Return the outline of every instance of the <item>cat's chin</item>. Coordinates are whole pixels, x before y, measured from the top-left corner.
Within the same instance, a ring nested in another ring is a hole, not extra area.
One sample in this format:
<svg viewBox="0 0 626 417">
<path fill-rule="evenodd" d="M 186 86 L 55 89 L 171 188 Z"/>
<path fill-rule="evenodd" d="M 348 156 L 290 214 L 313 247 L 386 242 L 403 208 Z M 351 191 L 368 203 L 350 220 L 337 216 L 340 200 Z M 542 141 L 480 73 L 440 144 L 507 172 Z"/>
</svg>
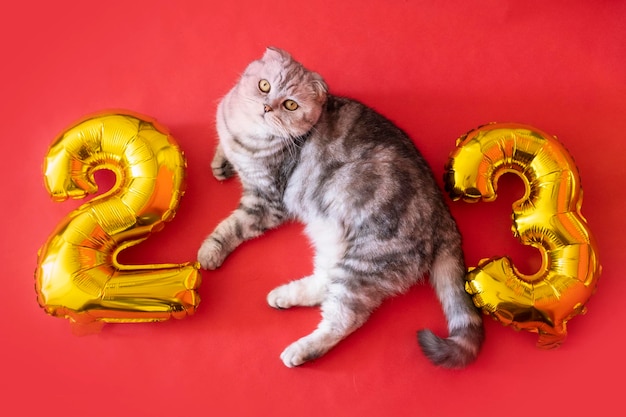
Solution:
<svg viewBox="0 0 626 417">
<path fill-rule="evenodd" d="M 271 138 L 272 141 L 276 139 L 283 141 L 287 141 L 292 140 L 293 137 L 298 137 L 304 135 L 306 132 L 301 135 L 298 131 L 291 131 L 287 133 L 283 130 L 275 129 L 270 126 L 266 124 L 261 124 L 257 126 L 253 134 L 258 137 Z"/>
</svg>

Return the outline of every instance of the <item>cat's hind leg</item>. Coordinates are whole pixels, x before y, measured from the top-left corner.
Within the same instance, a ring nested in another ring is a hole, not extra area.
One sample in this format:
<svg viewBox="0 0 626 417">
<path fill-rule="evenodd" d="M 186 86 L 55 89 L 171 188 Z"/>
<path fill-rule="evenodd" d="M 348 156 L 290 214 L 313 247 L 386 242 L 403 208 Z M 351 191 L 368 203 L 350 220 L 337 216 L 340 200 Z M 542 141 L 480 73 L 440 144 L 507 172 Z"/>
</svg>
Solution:
<svg viewBox="0 0 626 417">
<path fill-rule="evenodd" d="M 320 305 L 325 297 L 327 286 L 326 280 L 318 274 L 314 274 L 288 283 L 280 286 L 270 292 L 267 297 L 267 301 L 270 306 L 279 309 L 286 309 L 295 306 L 313 306 Z"/>
<path fill-rule="evenodd" d="M 381 302 L 377 299 L 361 298 L 347 291 L 343 284 L 331 284 L 328 293 L 321 305 L 322 313 L 322 319 L 316 330 L 287 347 L 280 356 L 286 366 L 291 368 L 320 357 L 326 353 L 338 343 L 366 322 L 372 312 Z"/>
<path fill-rule="evenodd" d="M 270 306 L 279 309 L 284 309 L 296 306 L 316 306 L 321 304 L 327 296 L 329 277 L 333 274 L 333 270 L 345 252 L 345 247 L 341 230 L 336 224 L 330 224 L 323 220 L 314 220 L 307 224 L 306 231 L 316 249 L 316 254 L 314 262 L 314 274 L 278 287 L 268 294 L 267 301 Z"/>
</svg>

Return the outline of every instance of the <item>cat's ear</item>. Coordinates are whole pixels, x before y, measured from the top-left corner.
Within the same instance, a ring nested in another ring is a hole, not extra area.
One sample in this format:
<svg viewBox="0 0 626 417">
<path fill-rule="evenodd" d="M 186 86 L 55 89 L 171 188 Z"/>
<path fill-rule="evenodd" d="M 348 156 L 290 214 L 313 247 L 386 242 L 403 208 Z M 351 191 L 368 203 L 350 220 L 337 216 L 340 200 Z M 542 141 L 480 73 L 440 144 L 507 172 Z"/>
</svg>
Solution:
<svg viewBox="0 0 626 417">
<path fill-rule="evenodd" d="M 314 72 L 311 72 L 311 84 L 315 93 L 317 97 L 320 102 L 324 102 L 328 93 L 328 87 L 326 83 L 320 75 Z"/>
<path fill-rule="evenodd" d="M 274 47 L 270 46 L 271 47 L 267 47 L 265 53 L 263 57 L 264 60 L 281 60 L 279 61 L 287 60 L 291 60 L 291 57 L 289 53 L 279 48 Z"/>
</svg>

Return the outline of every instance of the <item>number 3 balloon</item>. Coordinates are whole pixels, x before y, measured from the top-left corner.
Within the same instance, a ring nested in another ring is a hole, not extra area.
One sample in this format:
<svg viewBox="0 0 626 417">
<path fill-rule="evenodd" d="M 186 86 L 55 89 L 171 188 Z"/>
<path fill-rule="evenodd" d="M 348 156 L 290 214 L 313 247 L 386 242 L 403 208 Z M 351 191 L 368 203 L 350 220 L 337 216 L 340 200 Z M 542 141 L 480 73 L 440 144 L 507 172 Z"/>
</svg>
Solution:
<svg viewBox="0 0 626 417">
<path fill-rule="evenodd" d="M 530 245 L 539 249 L 543 260 L 540 270 L 533 275 L 522 275 L 507 257 L 486 259 L 468 271 L 466 289 L 473 297 L 474 304 L 503 324 L 539 333 L 538 346 L 542 348 L 558 347 L 566 337 L 566 322 L 576 315 L 585 312 L 585 304 L 594 292 L 601 269 L 598 259 L 596 243 L 581 212 L 582 193 L 578 171 L 570 155 L 556 139 L 532 127 L 514 124 L 490 124 L 474 130 L 459 138 L 446 167 L 445 185 L 452 198 L 470 201 L 493 201 L 496 197 L 497 180 L 503 173 L 512 172 L 521 177 L 525 185 L 525 195 L 513 205 L 513 234 L 525 245 Z"/>
<path fill-rule="evenodd" d="M 112 189 L 84 204 L 67 216 L 57 227 L 40 250 L 35 277 L 39 305 L 52 315 L 69 319 L 74 328 L 97 330 L 106 322 L 139 322 L 164 320 L 171 317 L 182 318 L 194 312 L 200 300 L 195 290 L 200 284 L 199 266 L 195 263 L 154 265 L 122 265 L 117 262 L 118 253 L 128 247 L 142 242 L 174 217 L 184 190 L 186 164 L 181 150 L 165 128 L 149 118 L 124 111 L 102 113 L 86 118 L 61 134 L 51 145 L 44 162 L 45 186 L 55 201 L 83 198 L 98 191 L 93 174 L 99 169 L 109 169 L 116 174 L 116 182 Z"/>
</svg>

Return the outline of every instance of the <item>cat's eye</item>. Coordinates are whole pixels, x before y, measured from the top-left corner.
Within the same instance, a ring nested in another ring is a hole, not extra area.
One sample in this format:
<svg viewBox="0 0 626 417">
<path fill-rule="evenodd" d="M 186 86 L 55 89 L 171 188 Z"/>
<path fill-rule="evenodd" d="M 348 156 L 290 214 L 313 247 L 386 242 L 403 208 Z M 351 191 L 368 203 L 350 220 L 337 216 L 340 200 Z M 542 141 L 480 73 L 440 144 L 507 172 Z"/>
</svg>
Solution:
<svg viewBox="0 0 626 417">
<path fill-rule="evenodd" d="M 292 111 L 296 110 L 299 106 L 296 102 L 290 99 L 287 99 L 283 104 L 283 105 L 287 110 Z"/>
<path fill-rule="evenodd" d="M 262 79 L 261 81 L 260 79 L 258 86 L 259 90 L 265 93 L 267 93 L 270 91 L 271 87 L 270 83 L 266 79 Z"/>
</svg>

